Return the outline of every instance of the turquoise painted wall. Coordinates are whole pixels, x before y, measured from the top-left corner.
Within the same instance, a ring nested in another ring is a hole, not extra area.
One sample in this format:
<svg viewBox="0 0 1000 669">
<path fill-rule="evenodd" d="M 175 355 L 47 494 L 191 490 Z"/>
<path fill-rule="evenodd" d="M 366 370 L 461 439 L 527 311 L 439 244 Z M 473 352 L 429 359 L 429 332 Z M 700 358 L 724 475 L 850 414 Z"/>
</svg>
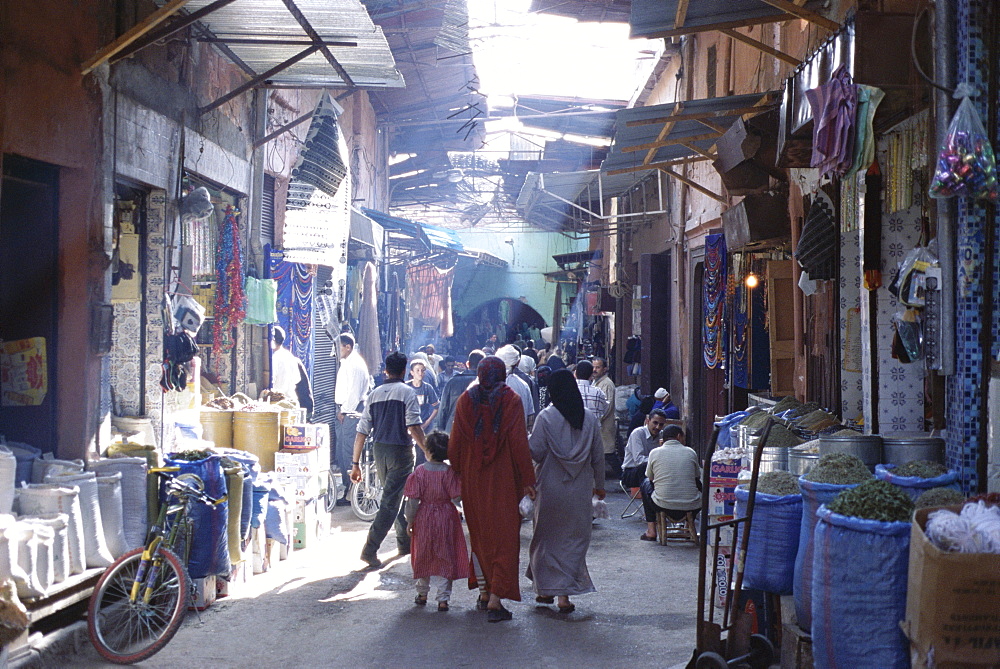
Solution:
<svg viewBox="0 0 1000 669">
<path fill-rule="evenodd" d="M 460 316 L 464 316 L 484 302 L 504 297 L 517 298 L 526 297 L 526 303 L 537 311 L 551 325 L 555 295 L 555 283 L 545 281 L 543 274 L 559 269 L 551 256 L 586 250 L 588 245 L 586 240 L 573 240 L 558 233 L 537 231 L 511 232 L 503 230 L 478 229 L 457 231 L 462 243 L 468 248 L 486 251 L 508 262 L 507 268 L 479 268 L 457 272 L 453 287 L 453 310 Z M 507 238 L 513 238 L 513 244 L 504 243 Z"/>
</svg>

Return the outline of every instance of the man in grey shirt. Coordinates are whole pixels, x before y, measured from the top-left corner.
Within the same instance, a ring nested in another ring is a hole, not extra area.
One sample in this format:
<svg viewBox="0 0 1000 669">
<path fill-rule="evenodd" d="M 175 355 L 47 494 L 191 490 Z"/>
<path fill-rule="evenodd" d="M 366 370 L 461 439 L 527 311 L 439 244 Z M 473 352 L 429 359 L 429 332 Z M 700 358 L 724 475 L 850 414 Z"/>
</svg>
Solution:
<svg viewBox="0 0 1000 669">
<path fill-rule="evenodd" d="M 621 481 L 625 488 L 638 488 L 646 476 L 646 463 L 649 455 L 653 449 L 659 446 L 659 434 L 666 424 L 666 417 L 662 410 L 656 409 L 649 413 L 644 424 L 631 432 L 627 443 L 623 463 L 623 471 Z"/>
<path fill-rule="evenodd" d="M 703 501 L 699 485 L 701 478 L 701 468 L 695 451 L 683 444 L 684 434 L 680 426 L 670 425 L 661 431 L 662 445 L 650 452 L 646 466 L 646 478 L 640 487 L 647 525 L 647 531 L 640 538 L 647 541 L 656 541 L 656 514 L 662 510 L 673 521 L 683 520 L 688 512 L 699 512 Z"/>
</svg>

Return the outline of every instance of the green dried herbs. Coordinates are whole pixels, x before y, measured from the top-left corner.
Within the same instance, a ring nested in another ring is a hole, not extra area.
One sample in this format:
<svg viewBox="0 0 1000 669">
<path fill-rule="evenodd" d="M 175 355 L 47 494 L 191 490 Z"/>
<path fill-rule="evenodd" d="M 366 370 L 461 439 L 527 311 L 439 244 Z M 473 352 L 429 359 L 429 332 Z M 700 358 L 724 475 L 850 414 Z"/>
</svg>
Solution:
<svg viewBox="0 0 1000 669">
<path fill-rule="evenodd" d="M 750 429 L 757 429 L 762 428 L 769 418 L 772 418 L 771 414 L 765 411 L 757 411 L 743 418 L 738 424 L 746 426 Z"/>
<path fill-rule="evenodd" d="M 851 429 L 842 429 L 831 434 L 828 436 L 857 436 L 862 434 L 859 431 Z"/>
<path fill-rule="evenodd" d="M 831 511 L 842 515 L 887 522 L 908 522 L 914 509 L 914 504 L 910 497 L 896 486 L 882 480 L 870 480 L 854 488 L 842 491 L 828 506 Z"/>
<path fill-rule="evenodd" d="M 778 496 L 782 496 L 800 494 L 797 477 L 789 472 L 783 471 L 766 472 L 759 475 L 757 485 L 757 492 Z M 746 484 L 739 487 L 744 489 L 748 489 L 750 485 Z"/>
<path fill-rule="evenodd" d="M 926 460 L 914 460 L 894 468 L 891 472 L 894 476 L 913 477 L 917 477 L 925 479 L 934 478 L 944 475 L 948 472 L 947 468 L 939 463 Z"/>
<path fill-rule="evenodd" d="M 802 403 L 800 402 L 792 396 L 786 396 L 779 400 L 771 409 L 772 414 L 776 414 L 802 406 Z"/>
<path fill-rule="evenodd" d="M 771 427 L 765 446 L 769 448 L 789 448 L 801 444 L 803 441 L 787 428 L 780 424 L 776 424 Z"/>
<path fill-rule="evenodd" d="M 954 489 L 942 487 L 928 489 L 915 500 L 915 509 L 931 507 L 949 506 L 959 504 L 965 502 L 965 496 L 960 492 Z"/>
<path fill-rule="evenodd" d="M 212 452 L 205 450 L 186 450 L 170 454 L 169 456 L 171 460 L 199 461 L 207 458 L 212 455 Z"/>
<path fill-rule="evenodd" d="M 810 472 L 804 475 L 806 479 L 815 482 L 842 485 L 861 483 L 872 479 L 872 475 L 869 469 L 860 459 L 855 456 L 843 453 L 829 453 L 822 456 Z"/>
<path fill-rule="evenodd" d="M 798 407 L 788 412 L 785 416 L 786 419 L 793 420 L 801 417 L 820 409 L 818 402 L 809 402 Z"/>
</svg>

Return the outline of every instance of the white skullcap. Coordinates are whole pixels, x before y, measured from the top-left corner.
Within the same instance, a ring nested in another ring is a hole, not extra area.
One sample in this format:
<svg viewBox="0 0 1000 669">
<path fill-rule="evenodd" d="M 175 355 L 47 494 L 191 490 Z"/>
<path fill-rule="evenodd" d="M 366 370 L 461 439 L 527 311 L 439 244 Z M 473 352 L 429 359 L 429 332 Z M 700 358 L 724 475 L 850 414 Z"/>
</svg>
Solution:
<svg viewBox="0 0 1000 669">
<path fill-rule="evenodd" d="M 668 394 L 667 390 L 661 387 L 655 391 L 654 396 L 657 399 L 664 399 Z"/>
<path fill-rule="evenodd" d="M 497 350 L 495 355 L 503 361 L 509 371 L 518 363 L 521 356 L 517 349 L 512 345 L 508 344 L 503 346 Z"/>
<path fill-rule="evenodd" d="M 536 364 L 533 358 L 524 354 L 520 359 L 518 365 L 518 369 L 524 373 L 529 374 L 535 370 Z"/>
</svg>

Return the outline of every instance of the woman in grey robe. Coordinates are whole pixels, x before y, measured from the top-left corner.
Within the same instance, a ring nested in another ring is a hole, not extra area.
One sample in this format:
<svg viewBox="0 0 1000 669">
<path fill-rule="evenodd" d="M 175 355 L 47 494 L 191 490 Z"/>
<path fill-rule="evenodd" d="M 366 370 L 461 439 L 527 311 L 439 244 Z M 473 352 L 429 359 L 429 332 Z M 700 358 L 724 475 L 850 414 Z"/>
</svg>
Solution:
<svg viewBox="0 0 1000 669">
<path fill-rule="evenodd" d="M 530 558 L 527 577 L 533 581 L 539 604 L 552 604 L 558 598 L 558 610 L 567 614 L 576 608 L 568 597 L 595 591 L 586 563 L 586 555 L 590 542 L 593 516 L 592 495 L 604 500 L 604 455 L 599 420 L 585 410 L 580 392 L 572 373 L 563 369 L 553 373 L 548 382 L 551 404 L 537 415 L 529 441 L 532 458 L 535 462 L 537 492 L 534 504 L 534 532 L 530 546 Z"/>
</svg>

